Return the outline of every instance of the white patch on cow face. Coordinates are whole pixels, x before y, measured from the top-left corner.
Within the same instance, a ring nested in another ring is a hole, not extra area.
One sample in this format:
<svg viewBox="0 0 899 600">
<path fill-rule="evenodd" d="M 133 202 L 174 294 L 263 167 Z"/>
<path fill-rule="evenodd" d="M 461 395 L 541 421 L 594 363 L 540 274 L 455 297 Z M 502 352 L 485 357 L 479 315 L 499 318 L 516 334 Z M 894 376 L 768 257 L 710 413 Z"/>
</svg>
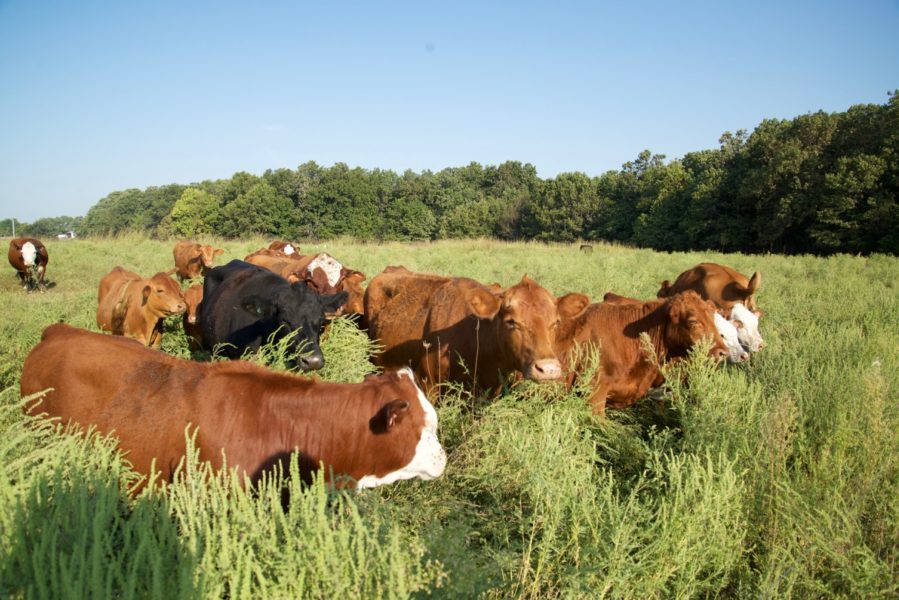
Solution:
<svg viewBox="0 0 899 600">
<path fill-rule="evenodd" d="M 399 480 L 418 478 L 429 480 L 440 476 L 444 471 L 447 460 L 445 452 L 437 437 L 438 420 L 436 411 L 416 383 L 411 369 L 405 368 L 398 371 L 399 375 L 409 378 L 416 388 L 419 401 L 425 413 L 425 423 L 413 457 L 410 463 L 398 470 L 379 477 L 368 475 L 361 478 L 357 481 L 357 489 L 371 488 L 392 483 Z"/>
<path fill-rule="evenodd" d="M 329 285 L 333 287 L 339 282 L 343 265 L 338 261 L 326 253 L 322 253 L 307 265 L 307 272 L 311 274 L 316 268 L 320 268 L 326 275 Z"/>
<path fill-rule="evenodd" d="M 282 250 L 283 253 L 288 256 L 294 254 L 296 251 L 292 245 L 290 244 L 286 244 Z"/>
<path fill-rule="evenodd" d="M 32 242 L 26 242 L 22 247 L 21 252 L 25 267 L 30 267 L 34 265 L 36 260 L 37 252 L 36 248 Z"/>
<path fill-rule="evenodd" d="M 737 327 L 738 335 L 741 345 L 750 352 L 757 352 L 765 345 L 759 330 L 759 319 L 757 315 L 748 309 L 741 303 L 736 303 L 733 307 L 731 313 L 730 321 Z"/>
<path fill-rule="evenodd" d="M 727 360 L 731 363 L 737 363 L 749 360 L 749 355 L 740 343 L 737 328 L 720 314 L 715 312 L 714 317 L 715 325 L 718 332 L 721 336 L 727 348 Z"/>
</svg>

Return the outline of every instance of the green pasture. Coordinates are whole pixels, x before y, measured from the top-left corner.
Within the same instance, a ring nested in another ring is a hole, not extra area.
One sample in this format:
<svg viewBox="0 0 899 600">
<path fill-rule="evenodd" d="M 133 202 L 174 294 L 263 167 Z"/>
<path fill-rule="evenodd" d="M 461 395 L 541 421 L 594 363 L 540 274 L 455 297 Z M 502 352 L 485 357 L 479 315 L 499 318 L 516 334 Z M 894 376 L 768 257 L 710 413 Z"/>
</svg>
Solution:
<svg viewBox="0 0 899 600">
<path fill-rule="evenodd" d="M 748 275 L 760 270 L 764 281 L 758 297 L 767 347 L 747 365 L 719 367 L 698 354 L 671 374 L 666 390 L 599 421 L 591 415 L 584 388 L 520 383 L 498 399 L 474 397 L 462 386 L 449 387 L 438 405 L 441 438 L 450 457 L 444 476 L 432 482 L 410 481 L 360 493 L 332 491 L 319 482 L 302 491 L 293 479 L 290 510 L 282 510 L 277 479 L 249 492 L 227 473 L 211 476 L 195 460 L 184 465 L 184 478 L 166 488 L 149 488 L 134 499 L 127 493 L 136 476 L 108 438 L 67 435 L 21 414 L 18 382 L 23 361 L 46 325 L 60 320 L 95 331 L 97 282 L 116 264 L 147 276 L 174 267 L 170 243 L 128 235 L 115 239 L 49 241 L 48 292 L 24 294 L 10 267 L 0 281 L 0 557 L 0 598 L 389 598 L 409 596 L 447 598 L 896 598 L 899 592 L 899 259 L 885 256 L 788 257 L 656 252 L 595 243 L 591 255 L 567 245 L 473 241 L 367 244 L 345 241 L 299 244 L 303 253 L 324 250 L 371 278 L 388 264 L 512 285 L 526 273 L 557 295 L 579 290 L 599 301 L 606 290 L 643 298 L 654 297 L 659 284 L 700 261 L 723 262 Z M 324 342 L 326 380 L 359 381 L 370 370 L 371 344 L 350 320 L 338 319 Z M 212 241 L 226 250 L 220 264 L 268 244 L 266 239 Z M 171 320 L 163 349 L 186 359 L 191 356 L 177 320 Z M 264 359 L 278 369 L 282 357 L 272 348 Z"/>
</svg>

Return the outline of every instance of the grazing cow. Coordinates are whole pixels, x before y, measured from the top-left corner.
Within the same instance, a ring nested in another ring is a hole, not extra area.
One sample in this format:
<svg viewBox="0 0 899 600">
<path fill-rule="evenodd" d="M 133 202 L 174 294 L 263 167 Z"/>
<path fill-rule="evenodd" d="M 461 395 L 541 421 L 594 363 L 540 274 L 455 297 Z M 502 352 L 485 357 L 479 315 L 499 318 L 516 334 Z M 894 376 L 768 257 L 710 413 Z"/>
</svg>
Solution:
<svg viewBox="0 0 899 600">
<path fill-rule="evenodd" d="M 338 486 L 373 487 L 408 478 L 434 479 L 442 474 L 447 458 L 437 438 L 438 416 L 407 370 L 369 377 L 359 384 L 330 383 L 286 373 L 278 373 L 244 361 L 207 363 L 192 362 L 149 350 L 129 340 L 104 336 L 58 323 L 45 328 L 41 341 L 26 358 L 20 382 L 23 397 L 48 390 L 44 397 L 25 407 L 26 411 L 114 435 L 136 472 L 149 477 L 154 468 L 163 481 L 171 481 L 186 452 L 186 435 L 194 435 L 199 458 L 219 471 L 225 463 L 255 483 L 264 472 L 280 464 L 286 473 L 290 455 L 297 451 L 302 476 L 306 482 L 322 462 L 326 479 Z"/>
<path fill-rule="evenodd" d="M 194 284 L 184 291 L 184 297 L 186 305 L 186 309 L 183 319 L 183 327 L 191 350 L 198 350 L 203 347 L 202 340 L 202 333 L 199 322 L 198 316 L 203 296 L 203 284 Z"/>
<path fill-rule="evenodd" d="M 603 414 L 607 405 L 613 408 L 625 408 L 646 394 L 651 386 L 660 384 L 663 380 L 660 370 L 645 354 L 640 338 L 641 333 L 648 334 L 651 345 L 659 362 L 681 359 L 700 340 L 710 337 L 713 342 L 709 352 L 715 359 L 723 359 L 727 351 L 714 323 L 715 307 L 691 290 L 669 298 L 647 302 L 605 302 L 593 304 L 573 319 L 564 319 L 555 338 L 564 362 L 567 366 L 570 380 L 581 365 L 574 364 L 574 345 L 598 345 L 600 349 L 600 364 L 593 382 L 593 391 L 590 401 L 596 414 Z"/>
<path fill-rule="evenodd" d="M 160 347 L 162 336 L 161 328 L 163 319 L 169 315 L 183 313 L 187 307 L 179 287 L 169 274 L 161 272 L 146 280 L 139 275 L 117 266 L 100 280 L 98 295 L 97 324 L 100 329 L 111 333 L 132 338 L 145 345 L 155 348 Z"/>
<path fill-rule="evenodd" d="M 752 311 L 747 308 L 741 303 L 737 303 L 732 306 L 730 321 L 736 329 L 740 344 L 748 351 L 754 353 L 760 351 L 765 345 L 759 330 L 759 319 L 760 311 Z"/>
<path fill-rule="evenodd" d="M 730 363 L 738 363 L 748 361 L 750 356 L 741 343 L 738 334 L 737 327 L 716 311 L 714 316 L 715 328 L 721 336 L 727 348 L 727 361 Z M 621 296 L 612 292 L 607 292 L 604 296 L 604 302 L 617 303 L 643 304 L 643 301 L 637 299 Z"/>
<path fill-rule="evenodd" d="M 46 247 L 38 240 L 33 238 L 15 238 L 10 241 L 8 253 L 8 259 L 11 265 L 16 271 L 18 277 L 24 289 L 30 292 L 36 286 L 42 293 L 46 289 L 44 279 L 49 258 Z"/>
<path fill-rule="evenodd" d="M 582 244 L 578 247 L 580 251 L 586 254 L 592 254 L 593 250 L 593 246 L 590 244 Z"/>
<path fill-rule="evenodd" d="M 271 248 L 257 251 L 245 257 L 245 261 L 273 272 L 285 278 L 288 282 L 305 281 L 311 289 L 320 294 L 332 294 L 345 291 L 348 295 L 347 303 L 332 315 L 328 315 L 330 319 L 340 314 L 363 314 L 363 293 L 362 282 L 366 277 L 363 273 L 347 268 L 327 253 L 302 256 L 295 252 L 288 255 L 282 250 L 275 250 Z M 273 241 L 272 246 L 281 243 Z"/>
<path fill-rule="evenodd" d="M 470 382 L 477 389 L 498 390 L 504 376 L 518 371 L 526 378 L 540 382 L 559 380 L 563 374 L 552 339 L 561 315 L 571 317 L 590 301 L 580 294 L 571 294 L 559 300 L 526 276 L 516 285 L 504 291 L 494 289 L 467 278 L 453 278 L 413 273 L 401 268 L 394 268 L 375 277 L 366 291 L 365 314 L 370 337 L 384 347 L 384 352 L 374 357 L 376 363 L 386 367 L 412 366 L 429 392 L 439 383 L 447 381 Z"/>
<path fill-rule="evenodd" d="M 276 240 L 271 243 L 268 248 L 269 250 L 279 252 L 286 256 L 299 256 L 299 247 L 295 244 L 286 241 Z"/>
<path fill-rule="evenodd" d="M 202 245 L 194 242 L 180 241 L 175 245 L 173 252 L 177 274 L 180 281 L 187 279 L 194 279 L 205 275 L 212 268 L 215 257 L 224 253 L 224 249 L 214 248 L 210 245 Z"/>
<path fill-rule="evenodd" d="M 346 292 L 321 296 L 310 289 L 305 282 L 288 283 L 285 279 L 269 271 L 239 260 L 233 260 L 227 265 L 211 269 L 204 280 L 203 299 L 199 316 L 204 346 L 211 351 L 219 344 L 224 344 L 223 354 L 230 358 L 239 358 L 246 349 L 255 351 L 270 340 L 277 341 L 292 334 L 290 363 L 304 370 L 320 369 L 325 363 L 319 345 L 319 339 L 326 313 L 333 312 L 347 300 Z M 295 357 L 298 352 L 306 352 L 305 356 Z"/>
<path fill-rule="evenodd" d="M 670 284 L 668 280 L 663 281 L 657 294 L 659 298 L 668 297 L 687 290 L 694 290 L 702 297 L 715 303 L 725 317 L 730 317 L 730 312 L 734 304 L 740 302 L 751 310 L 756 310 L 755 295 L 761 284 L 761 275 L 756 271 L 749 280 L 743 275 L 729 267 L 713 263 L 701 263 L 679 275 L 674 284 Z"/>
</svg>

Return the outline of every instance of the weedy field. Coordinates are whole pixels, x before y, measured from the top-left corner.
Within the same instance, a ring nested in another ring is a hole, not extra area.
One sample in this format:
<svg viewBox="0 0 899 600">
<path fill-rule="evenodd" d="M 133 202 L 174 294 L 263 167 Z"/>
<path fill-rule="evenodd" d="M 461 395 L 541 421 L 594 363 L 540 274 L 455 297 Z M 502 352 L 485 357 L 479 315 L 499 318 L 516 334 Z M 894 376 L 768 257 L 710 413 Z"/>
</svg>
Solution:
<svg viewBox="0 0 899 600">
<path fill-rule="evenodd" d="M 703 260 L 723 262 L 744 273 L 763 272 L 763 287 L 758 297 L 767 347 L 747 365 L 719 367 L 698 356 L 687 362 L 662 395 L 598 421 L 590 414 L 583 389 L 521 383 L 496 400 L 473 397 L 460 386 L 449 390 L 438 405 L 440 436 L 450 456 L 444 477 L 431 482 L 409 481 L 361 493 L 331 491 L 319 482 L 306 490 L 293 489 L 290 511 L 282 510 L 276 484 L 248 493 L 226 474 L 205 482 L 200 464 L 188 464 L 183 481 L 130 498 L 126 491 L 135 477 L 109 440 L 66 435 L 22 416 L 17 384 L 23 361 L 46 325 L 60 320 L 93 330 L 98 280 L 116 264 L 146 275 L 173 267 L 172 243 L 127 236 L 119 239 L 49 242 L 48 279 L 55 284 L 47 293 L 26 295 L 18 288 L 12 269 L 0 278 L 0 335 L 0 597 L 240 598 L 433 597 L 798 598 L 896 598 L 899 586 L 899 259 L 884 256 L 831 258 L 660 253 L 597 244 L 588 256 L 573 246 L 480 241 L 370 245 L 340 241 L 300 246 L 304 252 L 324 250 L 371 277 L 389 264 L 513 285 L 526 273 L 556 294 L 580 290 L 598 301 L 606 290 L 643 298 L 653 297 L 660 282 Z M 371 370 L 369 341 L 350 321 L 338 319 L 324 343 L 327 379 L 356 382 Z M 268 240 L 222 241 L 221 264 L 266 244 Z M 189 358 L 186 340 L 172 321 L 163 349 Z"/>
</svg>

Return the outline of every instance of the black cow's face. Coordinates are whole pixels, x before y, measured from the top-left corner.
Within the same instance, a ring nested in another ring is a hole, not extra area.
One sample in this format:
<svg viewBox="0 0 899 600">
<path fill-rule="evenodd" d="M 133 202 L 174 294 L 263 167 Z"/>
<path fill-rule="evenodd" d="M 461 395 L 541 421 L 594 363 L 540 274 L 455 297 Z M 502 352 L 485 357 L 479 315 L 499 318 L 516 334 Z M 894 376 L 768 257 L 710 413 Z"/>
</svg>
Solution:
<svg viewBox="0 0 899 600">
<path fill-rule="evenodd" d="M 325 314 L 336 311 L 347 300 L 347 294 L 343 292 L 332 295 L 321 296 L 310 290 L 304 282 L 297 282 L 271 296 L 252 296 L 246 299 L 243 304 L 244 309 L 258 317 L 269 320 L 277 331 L 275 339 L 280 339 L 291 333 L 296 332 L 291 343 L 291 354 L 295 356 L 289 361 L 304 371 L 315 370 L 324 367 L 324 359 L 319 344 L 319 339 L 325 320 Z"/>
</svg>

